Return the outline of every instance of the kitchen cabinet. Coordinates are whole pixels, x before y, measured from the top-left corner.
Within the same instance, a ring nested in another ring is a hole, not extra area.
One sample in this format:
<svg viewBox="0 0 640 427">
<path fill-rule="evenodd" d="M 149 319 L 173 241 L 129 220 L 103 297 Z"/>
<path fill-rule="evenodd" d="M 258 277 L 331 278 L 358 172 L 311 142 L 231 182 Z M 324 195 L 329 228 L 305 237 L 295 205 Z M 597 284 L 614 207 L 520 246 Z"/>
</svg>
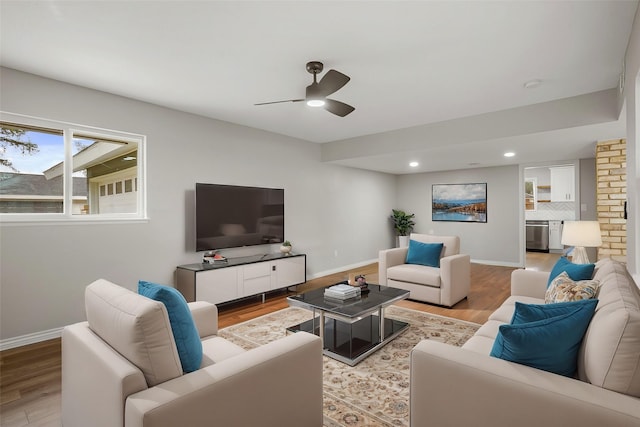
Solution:
<svg viewBox="0 0 640 427">
<path fill-rule="evenodd" d="M 550 193 L 550 198 L 551 202 L 562 202 L 575 201 L 575 183 L 574 166 L 564 166 L 560 167 L 550 167 L 550 180 L 551 184 Z"/>
</svg>

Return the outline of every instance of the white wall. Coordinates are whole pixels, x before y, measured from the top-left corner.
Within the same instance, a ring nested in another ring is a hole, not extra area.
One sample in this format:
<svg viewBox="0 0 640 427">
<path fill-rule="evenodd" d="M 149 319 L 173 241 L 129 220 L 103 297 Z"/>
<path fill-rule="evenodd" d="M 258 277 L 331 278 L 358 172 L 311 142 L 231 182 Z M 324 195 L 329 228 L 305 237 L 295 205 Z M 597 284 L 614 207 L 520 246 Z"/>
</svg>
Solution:
<svg viewBox="0 0 640 427">
<path fill-rule="evenodd" d="M 134 290 L 139 278 L 173 285 L 175 266 L 199 261 L 202 255 L 194 251 L 193 201 L 195 182 L 221 183 L 285 188 L 285 237 L 293 243 L 294 251 L 307 253 L 308 278 L 377 259 L 378 249 L 386 246 L 392 235 L 388 216 L 395 204 L 396 176 L 321 163 L 318 144 L 176 111 L 3 68 L 0 75 L 1 109 L 9 112 L 147 135 L 148 222 L 123 224 L 82 224 L 0 225 L 0 340 L 5 341 L 30 334 L 41 334 L 84 319 L 83 291 L 86 285 L 98 278 L 105 278 Z M 277 251 L 277 247 L 262 246 L 227 251 L 229 256 Z"/>
<path fill-rule="evenodd" d="M 520 216 L 524 209 L 521 204 L 519 170 L 518 166 L 496 167 L 406 175 L 398 177 L 397 207 L 415 215 L 416 226 L 414 231 L 420 233 L 431 233 L 438 235 L 459 235 L 461 239 L 461 252 L 470 255 L 473 261 L 489 264 L 519 266 L 524 266 L 523 252 L 520 248 L 520 242 L 523 231 L 520 220 Z M 487 183 L 487 223 L 472 223 L 431 221 L 431 194 L 432 184 L 486 183 Z"/>
<path fill-rule="evenodd" d="M 635 19 L 625 57 L 625 79 L 624 96 L 626 104 L 627 120 L 627 189 L 628 209 L 627 232 L 627 262 L 629 271 L 633 274 L 639 287 L 640 285 L 640 149 L 640 23 L 640 6 L 636 12 Z"/>
</svg>

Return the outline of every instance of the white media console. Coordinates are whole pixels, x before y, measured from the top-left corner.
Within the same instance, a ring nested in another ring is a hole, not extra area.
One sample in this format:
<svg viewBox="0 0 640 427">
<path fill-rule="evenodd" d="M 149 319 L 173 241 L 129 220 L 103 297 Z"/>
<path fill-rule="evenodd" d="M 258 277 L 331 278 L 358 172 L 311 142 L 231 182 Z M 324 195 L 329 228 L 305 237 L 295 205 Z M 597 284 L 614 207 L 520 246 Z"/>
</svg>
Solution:
<svg viewBox="0 0 640 427">
<path fill-rule="evenodd" d="M 230 258 L 225 262 L 217 262 L 213 264 L 190 264 L 177 266 L 177 288 L 184 296 L 187 301 L 206 301 L 216 304 L 227 302 L 242 298 L 261 294 L 263 301 L 267 292 L 301 284 L 306 281 L 306 254 L 283 255 L 278 253 L 244 257 Z"/>
</svg>

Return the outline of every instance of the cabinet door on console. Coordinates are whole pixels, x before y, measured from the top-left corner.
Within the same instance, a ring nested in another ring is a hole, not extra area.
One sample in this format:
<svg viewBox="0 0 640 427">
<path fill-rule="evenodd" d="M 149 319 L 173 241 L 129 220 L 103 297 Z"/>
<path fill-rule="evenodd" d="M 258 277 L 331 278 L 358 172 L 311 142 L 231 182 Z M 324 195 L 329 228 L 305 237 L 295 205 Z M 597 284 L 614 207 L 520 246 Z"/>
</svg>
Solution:
<svg viewBox="0 0 640 427">
<path fill-rule="evenodd" d="M 197 273 L 196 296 L 196 300 L 203 301 L 207 301 L 215 304 L 233 300 L 241 297 L 239 289 L 239 276 L 242 267 L 228 267 L 214 270 L 205 271 Z"/>
<path fill-rule="evenodd" d="M 277 289 L 291 286 L 303 283 L 306 277 L 306 273 L 305 271 L 306 265 L 304 256 L 297 256 L 299 257 L 294 257 L 282 259 L 275 261 L 276 271 L 276 282 L 273 289 Z"/>
</svg>

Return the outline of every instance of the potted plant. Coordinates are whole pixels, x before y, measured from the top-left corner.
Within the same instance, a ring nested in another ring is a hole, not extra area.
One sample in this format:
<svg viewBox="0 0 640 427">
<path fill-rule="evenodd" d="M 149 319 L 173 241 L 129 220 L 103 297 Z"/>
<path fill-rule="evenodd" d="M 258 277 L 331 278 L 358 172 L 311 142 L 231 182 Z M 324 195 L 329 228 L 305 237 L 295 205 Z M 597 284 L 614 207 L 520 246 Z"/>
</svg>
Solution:
<svg viewBox="0 0 640 427">
<path fill-rule="evenodd" d="M 402 210 L 392 209 L 392 214 L 390 218 L 399 237 L 399 245 L 402 247 L 408 246 L 408 236 L 413 229 L 415 225 L 415 221 L 413 219 L 415 216 L 415 214 L 408 214 Z"/>
<path fill-rule="evenodd" d="M 291 251 L 292 246 L 290 242 L 291 241 L 285 240 L 282 244 L 280 248 L 281 253 L 285 254 L 289 254 Z"/>
</svg>

